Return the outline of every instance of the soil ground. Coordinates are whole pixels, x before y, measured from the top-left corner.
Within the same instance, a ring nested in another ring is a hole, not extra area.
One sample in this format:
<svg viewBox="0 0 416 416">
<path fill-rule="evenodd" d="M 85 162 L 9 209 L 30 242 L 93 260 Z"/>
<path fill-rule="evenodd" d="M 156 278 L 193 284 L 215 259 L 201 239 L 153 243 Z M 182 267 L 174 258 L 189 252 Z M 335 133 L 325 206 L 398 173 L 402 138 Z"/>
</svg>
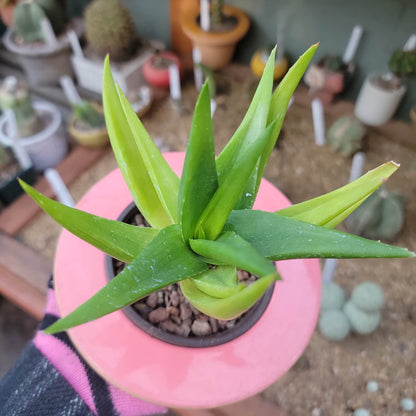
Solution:
<svg viewBox="0 0 416 416">
<path fill-rule="evenodd" d="M 352 335 L 343 342 L 329 342 L 316 331 L 301 359 L 287 374 L 266 390 L 264 394 L 294 416 L 333 416 L 352 415 L 355 409 L 362 407 L 369 409 L 372 415 L 394 415 L 416 414 L 416 412 L 401 412 L 399 405 L 401 398 L 410 397 L 416 400 L 416 291 L 415 286 L 416 260 L 341 260 L 335 274 L 335 280 L 349 292 L 360 282 L 369 281 L 377 283 L 384 289 L 386 300 L 380 327 L 373 334 L 365 336 Z M 295 104 L 289 110 L 277 148 L 273 152 L 265 175 L 295 203 L 332 190 L 348 182 L 351 159 L 335 153 L 328 146 L 318 147 L 314 142 L 311 111 Z M 390 159 L 399 162 L 402 166 L 386 185 L 388 189 L 401 191 L 407 200 L 405 228 L 394 243 L 416 251 L 416 152 L 403 147 L 388 138 L 370 131 L 367 138 L 365 171 Z M 154 140 L 165 150 L 185 150 L 196 92 L 191 83 L 187 83 L 183 90 L 183 99 L 181 109 L 168 99 L 158 101 L 142 120 Z M 228 74 L 219 74 L 218 89 L 226 92 L 217 98 L 218 107 L 213 119 L 217 151 L 221 149 L 237 127 L 243 116 L 253 92 L 253 80 L 243 70 Z M 53 256 L 59 227 L 43 213 L 20 235 L 24 242 L 46 255 Z M 110 150 L 93 168 L 79 178 L 70 189 L 75 199 L 79 199 L 91 185 L 117 166 Z M 377 381 L 380 387 L 377 393 L 367 393 L 365 386 L 369 380 Z M 330 125 L 333 120 L 327 119 L 325 124 Z"/>
</svg>

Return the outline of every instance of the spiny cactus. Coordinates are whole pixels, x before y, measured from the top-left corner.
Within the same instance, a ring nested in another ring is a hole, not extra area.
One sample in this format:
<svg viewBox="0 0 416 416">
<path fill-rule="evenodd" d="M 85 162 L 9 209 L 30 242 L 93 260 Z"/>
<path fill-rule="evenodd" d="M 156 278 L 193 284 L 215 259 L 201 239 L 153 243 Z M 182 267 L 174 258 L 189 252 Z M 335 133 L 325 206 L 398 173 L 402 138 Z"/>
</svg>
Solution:
<svg viewBox="0 0 416 416">
<path fill-rule="evenodd" d="M 129 11 L 116 0 L 95 0 L 85 9 L 85 16 L 86 38 L 88 43 L 97 54 L 104 56 L 109 53 L 112 60 L 124 60 L 129 58 L 134 51 L 137 39 L 134 23 Z"/>
<path fill-rule="evenodd" d="M 41 21 L 46 18 L 49 20 L 56 35 L 61 34 L 65 29 L 66 24 L 68 20 L 65 10 L 61 2 L 54 0 L 23 0 L 16 5 L 13 16 L 13 29 L 22 39 L 24 43 L 27 43 L 39 41 L 44 41 L 44 36 L 41 27 Z"/>
<path fill-rule="evenodd" d="M 340 56 L 336 55 L 327 55 L 322 58 L 321 62 L 322 66 L 330 71 L 334 72 L 338 72 L 343 70 L 345 67 L 345 65 Z"/>
<path fill-rule="evenodd" d="M 213 0 L 211 3 L 211 18 L 212 24 L 216 25 L 217 24 L 221 24 L 223 17 L 223 11 L 224 1 L 222 0 Z"/>
<path fill-rule="evenodd" d="M 345 116 L 336 120 L 329 130 L 327 136 L 329 145 L 336 151 L 341 153 L 346 156 L 351 156 L 362 148 L 362 142 L 366 132 L 364 125 L 359 120 L 352 116 Z"/>
<path fill-rule="evenodd" d="M 389 67 L 392 73 L 399 77 L 407 77 L 416 75 L 416 49 L 414 49 L 409 51 L 397 50 L 393 53 L 389 62 Z"/>
<path fill-rule="evenodd" d="M 393 240 L 402 229 L 404 222 L 404 200 L 403 196 L 395 192 L 390 192 L 385 189 L 380 189 L 372 195 L 355 211 L 349 217 L 345 222 L 349 232 L 372 239 L 389 241 Z"/>
<path fill-rule="evenodd" d="M 104 116 L 97 111 L 88 101 L 82 101 L 78 104 L 73 104 L 73 108 L 75 115 L 75 117 L 83 122 L 87 125 L 92 128 L 99 128 L 105 126 Z"/>
<path fill-rule="evenodd" d="M 18 81 L 14 76 L 8 76 L 3 82 L 0 88 L 0 106 L 3 111 L 10 109 L 13 111 L 17 124 L 17 129 L 19 137 L 25 137 L 32 136 L 40 130 L 40 122 L 33 108 L 27 86 L 22 81 Z"/>
</svg>

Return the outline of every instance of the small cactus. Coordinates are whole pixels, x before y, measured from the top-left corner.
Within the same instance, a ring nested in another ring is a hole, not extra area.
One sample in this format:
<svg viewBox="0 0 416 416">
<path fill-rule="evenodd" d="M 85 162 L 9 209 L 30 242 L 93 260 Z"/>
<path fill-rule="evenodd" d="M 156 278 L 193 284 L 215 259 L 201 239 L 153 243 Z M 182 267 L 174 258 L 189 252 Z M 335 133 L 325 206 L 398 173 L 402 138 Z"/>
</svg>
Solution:
<svg viewBox="0 0 416 416">
<path fill-rule="evenodd" d="M 351 325 L 352 329 L 356 332 L 360 334 L 369 334 L 373 332 L 378 326 L 380 322 L 381 315 L 379 311 L 371 312 L 367 312 L 358 308 L 350 299 L 344 304 L 343 310 Z"/>
<path fill-rule="evenodd" d="M 137 37 L 134 22 L 128 10 L 124 7 L 116 0 L 95 0 L 85 9 L 85 17 L 86 39 L 91 48 L 99 55 L 104 56 L 109 53 L 112 60 L 120 61 L 128 59 L 132 54 L 136 45 Z"/>
<path fill-rule="evenodd" d="M 99 112 L 87 101 L 82 100 L 79 104 L 74 104 L 73 107 L 74 113 L 76 118 L 84 123 L 91 128 L 99 128 L 105 126 L 104 116 Z"/>
<path fill-rule="evenodd" d="M 350 299 L 354 304 L 358 308 L 366 312 L 375 312 L 380 310 L 384 305 L 384 295 L 383 291 L 380 286 L 372 282 L 363 282 L 354 288 Z"/>
<path fill-rule="evenodd" d="M 364 125 L 359 120 L 352 116 L 347 116 L 337 119 L 328 131 L 327 137 L 329 145 L 336 151 L 341 153 L 346 156 L 351 156 L 362 148 L 362 142 L 366 132 Z"/>
<path fill-rule="evenodd" d="M 414 49 L 409 51 L 397 50 L 393 53 L 389 62 L 389 67 L 392 73 L 399 77 L 407 77 L 416 75 L 416 49 Z"/>
<path fill-rule="evenodd" d="M 336 55 L 325 55 L 320 62 L 323 67 L 328 70 L 334 72 L 340 72 L 344 70 L 345 69 L 345 65 L 340 56 Z"/>
<path fill-rule="evenodd" d="M 19 137 L 26 137 L 31 136 L 38 132 L 41 127 L 40 122 L 33 108 L 27 86 L 22 81 L 18 81 L 14 76 L 10 76 L 5 78 L 5 79 L 0 87 L 0 106 L 3 111 L 10 109 L 14 112 L 17 125 L 17 130 Z"/>
<path fill-rule="evenodd" d="M 404 224 L 404 198 L 399 194 L 395 192 L 390 192 L 381 188 L 375 192 L 359 207 L 348 217 L 345 223 L 349 232 L 368 238 L 379 240 L 392 241 L 402 229 Z"/>
<path fill-rule="evenodd" d="M 331 283 L 325 283 L 322 285 L 321 298 L 321 305 L 320 309 L 322 313 L 328 310 L 335 309 L 341 309 L 344 304 L 346 300 L 346 297 L 344 289 L 338 285 L 334 283 L 330 282 Z"/>
<path fill-rule="evenodd" d="M 23 0 L 16 5 L 13 16 L 13 29 L 15 33 L 21 37 L 24 43 L 29 43 L 39 41 L 44 42 L 44 36 L 41 27 L 41 21 L 46 18 L 50 21 L 53 29 L 56 35 L 61 34 L 65 29 L 67 18 L 65 11 L 61 3 L 55 0 Z"/>
<path fill-rule="evenodd" d="M 333 341 L 337 341 L 345 339 L 348 335 L 350 331 L 351 327 L 349 321 L 346 316 L 341 310 L 337 309 L 332 309 L 323 312 L 320 317 L 319 322 L 319 328 L 322 335 L 329 340 Z"/>
</svg>

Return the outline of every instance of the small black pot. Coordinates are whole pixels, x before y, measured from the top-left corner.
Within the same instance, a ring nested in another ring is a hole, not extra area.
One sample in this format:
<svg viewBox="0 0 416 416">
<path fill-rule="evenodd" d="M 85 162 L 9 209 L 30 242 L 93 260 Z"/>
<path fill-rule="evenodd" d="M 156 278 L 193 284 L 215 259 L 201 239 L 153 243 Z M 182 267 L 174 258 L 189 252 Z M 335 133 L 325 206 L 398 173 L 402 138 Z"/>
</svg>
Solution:
<svg viewBox="0 0 416 416">
<path fill-rule="evenodd" d="M 222 332 L 203 337 L 188 338 L 167 332 L 155 326 L 140 316 L 136 310 L 130 305 L 122 310 L 130 320 L 137 326 L 149 335 L 162 341 L 175 345 L 186 347 L 196 347 L 198 348 L 216 346 L 226 343 L 242 335 L 250 329 L 260 318 L 266 309 L 273 294 L 274 286 L 273 284 L 265 293 L 261 299 L 249 310 L 242 317 L 233 327 Z M 139 211 L 133 202 L 119 216 L 118 221 L 130 223 Z M 106 258 L 106 269 L 108 281 L 115 277 L 113 258 L 107 255 Z"/>
<path fill-rule="evenodd" d="M 17 177 L 23 180 L 29 184 L 34 184 L 37 178 L 37 174 L 34 168 L 31 167 L 27 169 L 19 171 L 15 176 L 8 180 L 0 183 L 0 201 L 6 205 L 9 204 L 15 200 L 19 196 L 23 193 L 23 190 L 18 182 Z"/>
</svg>

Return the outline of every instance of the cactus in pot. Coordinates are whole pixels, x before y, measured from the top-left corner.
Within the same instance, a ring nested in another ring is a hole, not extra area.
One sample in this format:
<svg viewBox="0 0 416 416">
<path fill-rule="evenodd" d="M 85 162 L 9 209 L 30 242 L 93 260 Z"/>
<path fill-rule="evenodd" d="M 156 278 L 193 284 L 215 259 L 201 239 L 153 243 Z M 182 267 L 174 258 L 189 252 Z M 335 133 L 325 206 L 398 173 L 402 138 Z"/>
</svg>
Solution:
<svg viewBox="0 0 416 416">
<path fill-rule="evenodd" d="M 279 277 L 274 262 L 283 259 L 322 257 L 411 257 L 415 255 L 406 250 L 367 240 L 331 229 L 341 221 L 397 169 L 397 164 L 387 163 L 340 189 L 309 201 L 272 213 L 252 209 L 264 170 L 280 130 L 289 100 L 317 46 L 313 45 L 298 61 L 272 94 L 275 50 L 271 55 L 251 105 L 240 127 L 219 156 L 215 159 L 209 92 L 207 84 L 202 88 L 196 107 L 181 180 L 171 169 L 136 116 L 121 90 L 114 83 L 107 59 L 104 72 L 104 111 L 113 150 L 135 203 L 151 228 L 138 227 L 102 218 L 64 206 L 45 197 L 22 182 L 24 189 L 56 220 L 69 230 L 112 256 L 130 264 L 101 290 L 71 313 L 46 329 L 51 334 L 98 318 L 126 306 L 159 289 L 178 282 L 186 298 L 201 312 L 218 319 L 233 319 L 252 307 Z M 237 281 L 237 269 L 241 269 L 260 277 L 250 285 Z"/>
<path fill-rule="evenodd" d="M 4 111 L 9 109 L 13 111 L 16 121 L 18 137 L 28 137 L 37 133 L 42 127 L 41 123 L 33 107 L 27 85 L 22 81 L 18 81 L 13 75 L 5 78 L 0 88 L 0 108 Z"/>
<path fill-rule="evenodd" d="M 29 43 L 38 41 L 45 42 L 44 34 L 42 30 L 41 23 L 44 18 L 48 19 L 56 36 L 58 36 L 64 31 L 68 21 L 66 12 L 61 2 L 54 0 L 25 0 L 18 3 L 14 11 L 13 20 L 13 30 L 23 43 Z"/>
<path fill-rule="evenodd" d="M 75 118 L 81 122 L 89 128 L 93 129 L 102 128 L 105 124 L 104 118 L 103 114 L 98 111 L 96 107 L 89 102 L 84 100 L 79 103 L 73 104 L 73 109 Z"/>
<path fill-rule="evenodd" d="M 85 9 L 85 21 L 86 39 L 88 44 L 94 52 L 101 56 L 105 56 L 108 52 L 112 59 L 116 61 L 128 60 L 135 51 L 138 40 L 134 23 L 129 11 L 116 0 L 95 0 Z"/>
</svg>

